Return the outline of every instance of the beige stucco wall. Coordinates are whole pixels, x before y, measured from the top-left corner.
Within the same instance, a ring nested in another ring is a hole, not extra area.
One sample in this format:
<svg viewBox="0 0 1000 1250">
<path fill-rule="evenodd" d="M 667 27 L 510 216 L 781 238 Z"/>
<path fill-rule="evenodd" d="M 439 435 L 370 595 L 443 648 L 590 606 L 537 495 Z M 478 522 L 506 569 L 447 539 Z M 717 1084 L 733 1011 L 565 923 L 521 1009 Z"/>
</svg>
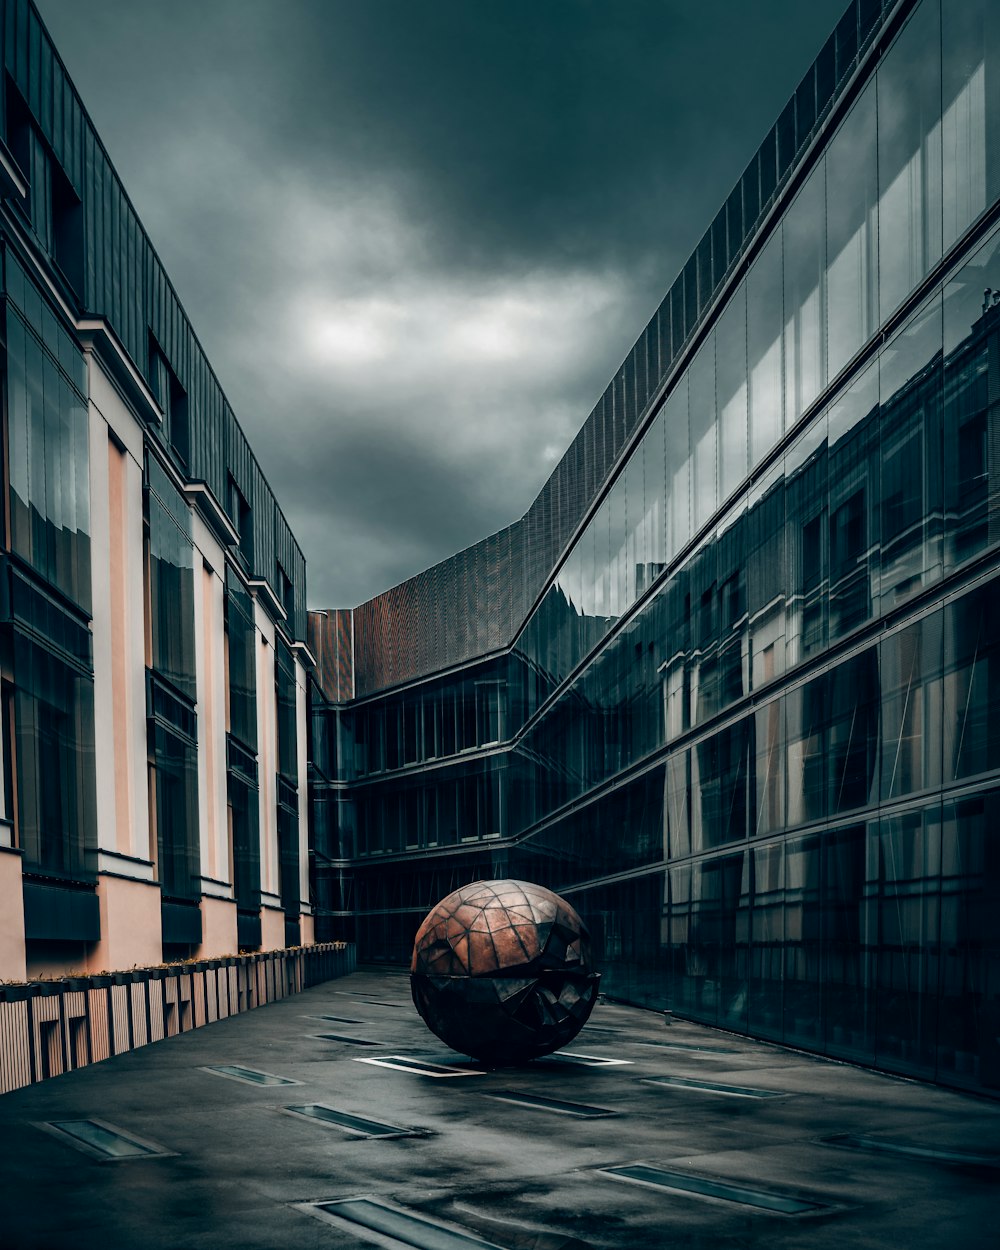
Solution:
<svg viewBox="0 0 1000 1250">
<path fill-rule="evenodd" d="M 143 595 L 143 501 L 142 482 L 143 438 L 141 425 L 92 352 L 88 352 L 90 401 L 91 539 L 92 552 L 95 743 L 95 769 L 97 788 L 98 865 L 120 875 L 152 880 L 146 773 L 145 658 Z"/>
<path fill-rule="evenodd" d="M 0 980 L 22 981 L 26 976 L 21 858 L 18 853 L 0 847 Z"/>
<path fill-rule="evenodd" d="M 284 948 L 285 944 L 285 918 L 283 910 L 267 907 L 261 907 L 261 950 L 266 951 Z"/>
<path fill-rule="evenodd" d="M 202 924 L 202 943 L 195 953 L 196 957 L 202 959 L 234 955 L 238 953 L 237 924 L 237 908 L 234 901 L 205 895 L 201 901 Z"/>
<path fill-rule="evenodd" d="M 101 940 L 94 945 L 87 961 L 87 970 L 91 972 L 123 970 L 159 964 L 162 960 L 162 952 L 159 887 L 153 883 L 116 876 L 101 874 L 98 879 L 97 890 L 100 908 Z"/>
</svg>

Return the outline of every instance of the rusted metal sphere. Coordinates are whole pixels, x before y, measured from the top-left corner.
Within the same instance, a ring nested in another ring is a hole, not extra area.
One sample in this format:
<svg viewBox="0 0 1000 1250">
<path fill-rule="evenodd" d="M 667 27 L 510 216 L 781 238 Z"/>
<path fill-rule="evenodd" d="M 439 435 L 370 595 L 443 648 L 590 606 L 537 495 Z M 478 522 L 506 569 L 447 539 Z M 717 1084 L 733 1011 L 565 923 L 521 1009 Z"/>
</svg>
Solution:
<svg viewBox="0 0 1000 1250">
<path fill-rule="evenodd" d="M 492 1064 L 516 1063 L 553 1052 L 570 1042 L 586 1022 L 596 1001 L 600 976 L 592 969 L 588 931 L 571 905 L 543 886 L 516 880 L 478 881 L 454 891 L 433 908 L 417 931 L 411 965 L 411 990 L 417 1010 L 432 1032 L 452 1049 Z"/>
</svg>

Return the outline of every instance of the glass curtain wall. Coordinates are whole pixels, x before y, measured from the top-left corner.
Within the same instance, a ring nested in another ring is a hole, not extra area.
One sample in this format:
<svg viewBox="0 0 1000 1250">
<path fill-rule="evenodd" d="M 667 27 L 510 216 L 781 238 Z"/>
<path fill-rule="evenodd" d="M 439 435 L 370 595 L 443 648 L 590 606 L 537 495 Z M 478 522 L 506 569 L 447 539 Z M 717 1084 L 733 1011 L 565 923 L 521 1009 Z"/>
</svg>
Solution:
<svg viewBox="0 0 1000 1250">
<path fill-rule="evenodd" d="M 519 640 L 520 649 L 554 689 L 651 584 L 650 568 L 670 562 L 742 483 L 747 469 L 767 456 L 785 431 L 792 429 L 943 254 L 1000 193 L 1000 175 L 986 158 L 1000 138 L 1000 38 L 997 19 L 987 0 L 965 0 L 942 8 L 938 0 L 922 0 L 883 58 L 752 266 L 564 562 L 564 566 Z M 906 364 L 893 373 L 888 352 L 882 398 L 897 394 Z M 663 560 L 644 560 L 644 549 L 663 533 Z M 934 414 L 925 414 L 922 444 L 934 446 Z M 909 529 L 901 514 L 892 513 L 889 523 Z M 816 554 L 827 557 L 826 536 Z M 905 455 L 893 467 L 905 473 Z M 934 559 L 922 550 L 921 564 Z"/>
<path fill-rule="evenodd" d="M 1000 16 L 989 0 L 921 0 L 883 53 L 789 203 L 603 494 L 518 639 L 508 678 L 507 779 L 498 866 L 569 892 L 593 930 L 612 993 L 836 1055 L 967 1085 L 1000 1083 L 1000 1055 L 989 1052 L 997 959 L 988 918 L 1000 895 L 986 832 L 1000 792 L 1000 734 L 994 722 L 1000 660 L 995 379 L 1000 362 L 1000 232 L 987 218 L 1000 193 Z M 401 865 L 367 875 L 357 905 L 385 913 L 364 921 L 358 936 L 387 951 L 405 948 L 411 914 L 435 897 L 402 900 L 414 870 L 408 854 L 493 827 L 470 817 L 476 765 L 425 766 L 477 739 L 468 700 L 445 682 L 367 702 L 359 735 L 358 853 L 398 855 Z M 459 875 L 480 866 L 455 854 L 441 861 Z M 635 879 L 603 885 L 600 878 L 625 871 Z"/>
</svg>

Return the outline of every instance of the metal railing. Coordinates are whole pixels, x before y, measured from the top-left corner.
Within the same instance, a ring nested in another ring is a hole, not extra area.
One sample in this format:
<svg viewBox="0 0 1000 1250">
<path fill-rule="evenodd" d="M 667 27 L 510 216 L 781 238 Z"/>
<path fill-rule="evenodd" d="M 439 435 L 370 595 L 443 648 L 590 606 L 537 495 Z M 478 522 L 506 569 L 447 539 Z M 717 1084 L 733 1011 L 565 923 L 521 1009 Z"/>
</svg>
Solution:
<svg viewBox="0 0 1000 1250">
<path fill-rule="evenodd" d="M 283 998 L 330 979 L 354 972 L 357 952 L 353 944 L 327 943 L 305 947 L 157 967 L 0 986 L 0 1094 L 5 1093 Z"/>
</svg>

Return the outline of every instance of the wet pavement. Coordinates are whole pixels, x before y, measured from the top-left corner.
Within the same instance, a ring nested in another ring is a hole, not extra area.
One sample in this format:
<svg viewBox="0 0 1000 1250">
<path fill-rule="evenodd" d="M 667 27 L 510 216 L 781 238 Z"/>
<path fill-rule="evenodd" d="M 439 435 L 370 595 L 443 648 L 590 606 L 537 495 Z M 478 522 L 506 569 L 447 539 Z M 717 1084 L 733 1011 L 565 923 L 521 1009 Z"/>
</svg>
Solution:
<svg viewBox="0 0 1000 1250">
<path fill-rule="evenodd" d="M 485 1245 L 513 1250 L 780 1247 L 996 1247 L 1000 1209 L 1000 1104 L 836 1063 L 619 1005 L 601 1004 L 569 1052 L 517 1068 L 487 1071 L 438 1044 L 414 1012 L 402 972 L 365 970 L 293 997 L 0 1098 L 0 1150 L 3 1158 L 0 1245 L 4 1250 L 190 1250 L 364 1247 L 472 1250 Z"/>
</svg>

